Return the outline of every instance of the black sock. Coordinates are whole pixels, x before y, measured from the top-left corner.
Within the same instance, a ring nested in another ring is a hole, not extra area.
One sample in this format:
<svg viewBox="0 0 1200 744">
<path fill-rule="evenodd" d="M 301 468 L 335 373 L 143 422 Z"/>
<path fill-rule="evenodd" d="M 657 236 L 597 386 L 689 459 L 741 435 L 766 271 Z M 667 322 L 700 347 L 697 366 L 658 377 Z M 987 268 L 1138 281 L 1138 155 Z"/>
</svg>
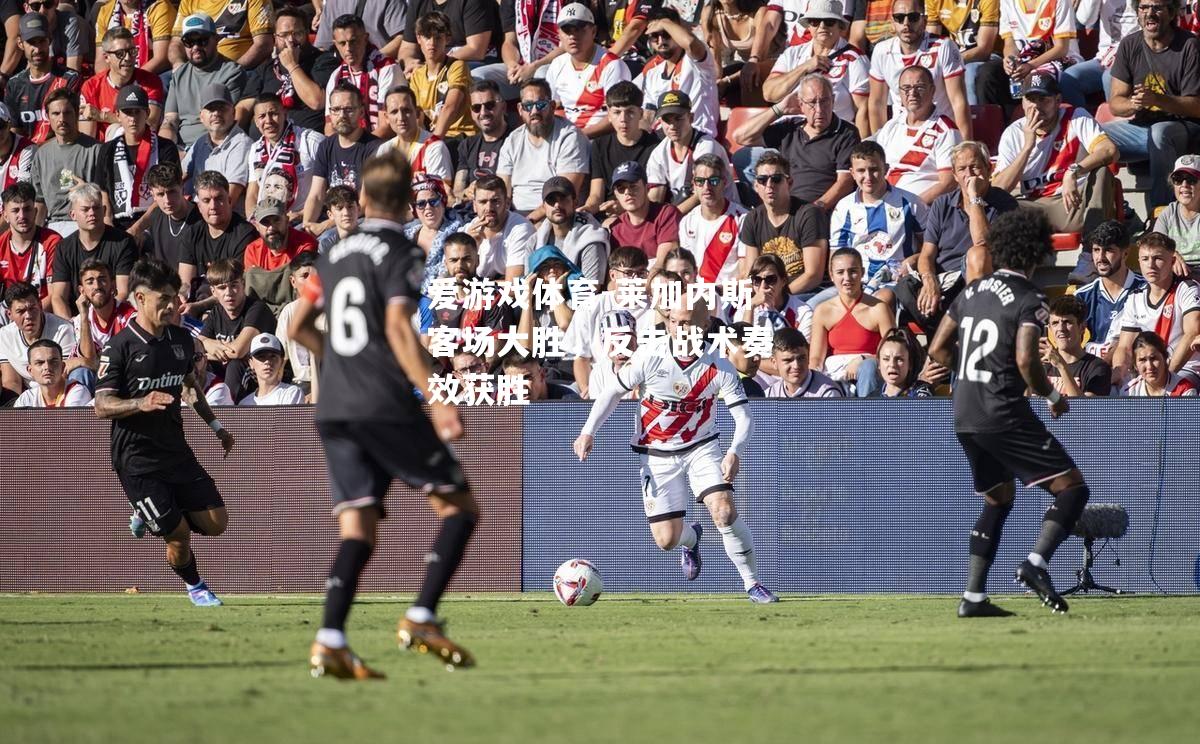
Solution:
<svg viewBox="0 0 1200 744">
<path fill-rule="evenodd" d="M 444 519 L 431 551 L 426 557 L 427 568 L 424 581 L 414 606 L 426 608 L 435 613 L 437 604 L 460 563 L 467 544 L 476 525 L 477 519 L 476 515 L 459 512 Z"/>
<path fill-rule="evenodd" d="M 1013 501 L 1003 505 L 994 505 L 986 501 L 969 538 L 969 570 L 966 591 L 974 593 L 982 593 L 986 591 L 987 575 L 997 552 L 1004 524 L 1013 507 Z"/>
<path fill-rule="evenodd" d="M 187 563 L 182 566 L 177 566 L 169 564 L 172 570 L 189 586 L 195 586 L 202 583 L 198 570 L 194 552 L 189 551 L 189 558 Z"/>
<path fill-rule="evenodd" d="M 1082 513 L 1090 496 L 1090 491 L 1085 482 L 1067 488 L 1055 495 L 1055 500 L 1047 510 L 1044 516 L 1040 535 L 1032 551 L 1048 562 L 1061 543 L 1069 536 Z"/>
<path fill-rule="evenodd" d="M 373 546 L 365 541 L 347 539 L 342 541 L 326 584 L 326 597 L 322 627 L 342 631 L 356 592 L 359 578 L 373 551 Z"/>
</svg>

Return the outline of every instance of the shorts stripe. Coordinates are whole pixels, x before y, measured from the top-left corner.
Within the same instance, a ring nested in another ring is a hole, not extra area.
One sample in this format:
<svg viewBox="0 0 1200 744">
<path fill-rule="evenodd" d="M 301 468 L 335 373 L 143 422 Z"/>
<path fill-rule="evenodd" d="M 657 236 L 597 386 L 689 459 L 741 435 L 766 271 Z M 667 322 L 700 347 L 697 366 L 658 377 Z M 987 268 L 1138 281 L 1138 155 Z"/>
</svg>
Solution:
<svg viewBox="0 0 1200 744">
<path fill-rule="evenodd" d="M 1027 488 L 1038 486 L 1041 484 L 1072 472 L 1076 468 L 1070 468 L 1057 473 L 1037 478 L 1030 481 L 1026 484 Z"/>
<path fill-rule="evenodd" d="M 648 517 L 647 519 L 648 523 L 656 523 L 676 519 L 683 519 L 686 515 L 686 511 L 675 511 Z"/>
<path fill-rule="evenodd" d="M 725 491 L 733 492 L 734 488 L 732 484 L 727 483 L 723 483 L 704 489 L 701 493 L 697 495 L 697 502 L 702 503 L 707 495 L 714 493 Z"/>
<path fill-rule="evenodd" d="M 372 506 L 381 506 L 381 500 L 374 496 L 366 496 L 360 498 L 337 503 L 333 508 L 331 513 L 335 516 L 339 515 L 343 510 L 350 509 L 360 509 Z"/>
</svg>

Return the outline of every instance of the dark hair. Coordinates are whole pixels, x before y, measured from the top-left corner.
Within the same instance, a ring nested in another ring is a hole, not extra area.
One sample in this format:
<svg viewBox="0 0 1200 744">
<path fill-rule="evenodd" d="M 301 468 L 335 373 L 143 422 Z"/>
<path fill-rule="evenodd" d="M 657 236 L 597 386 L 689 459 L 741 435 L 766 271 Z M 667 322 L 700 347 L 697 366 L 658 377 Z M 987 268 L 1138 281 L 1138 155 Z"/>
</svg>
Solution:
<svg viewBox="0 0 1200 744">
<path fill-rule="evenodd" d="M 863 269 L 863 261 L 862 254 L 856 248 L 850 247 L 837 248 L 830 256 L 829 261 L 829 266 L 832 267 L 834 261 L 839 258 L 849 257 L 854 259 L 857 265 Z"/>
<path fill-rule="evenodd" d="M 36 201 L 36 192 L 34 186 L 30 183 L 26 181 L 19 181 L 0 192 L 0 203 L 7 204 L 11 202 L 31 202 Z"/>
<path fill-rule="evenodd" d="M 60 100 L 68 102 L 71 106 L 74 112 L 78 115 L 79 107 L 79 101 L 78 94 L 67 88 L 59 88 L 49 93 L 44 99 L 42 107 L 43 111 L 48 111 L 50 104 Z"/>
<path fill-rule="evenodd" d="M 256 96 L 254 103 L 255 108 L 258 104 L 268 103 L 273 103 L 283 107 L 282 101 L 278 93 L 266 91 L 268 92 L 263 92 Z"/>
<path fill-rule="evenodd" d="M 799 331 L 790 327 L 785 327 L 775 331 L 773 338 L 772 346 L 773 352 L 795 352 L 800 350 L 809 348 L 809 340 Z"/>
<path fill-rule="evenodd" d="M 403 95 L 408 97 L 412 103 L 414 107 L 420 111 L 420 107 L 414 91 L 406 85 L 400 84 L 389 89 L 385 97 L 385 101 L 393 95 Z"/>
<path fill-rule="evenodd" d="M 507 199 L 508 195 L 508 190 L 503 178 L 497 175 L 491 174 L 478 178 L 475 182 L 475 193 L 481 190 L 493 192 L 499 192 L 504 194 Z"/>
<path fill-rule="evenodd" d="M 47 339 L 43 338 L 36 341 L 29 345 L 27 351 L 30 355 L 35 349 L 42 348 L 50 348 L 55 352 L 60 359 L 64 356 L 62 348 L 59 343 L 58 343 L 52 339 Z"/>
<path fill-rule="evenodd" d="M 338 16 L 334 21 L 332 30 L 347 29 L 357 29 L 366 33 L 365 21 L 360 17 L 352 13 L 348 13 Z"/>
<path fill-rule="evenodd" d="M 467 233 L 462 231 L 456 231 L 445 238 L 443 245 L 448 245 L 453 244 L 468 247 L 475 251 L 478 251 L 478 244 L 474 237 Z"/>
<path fill-rule="evenodd" d="M 761 253 L 752 264 L 750 271 L 751 275 L 755 274 L 767 267 L 774 268 L 783 284 L 783 290 L 787 292 L 787 280 L 788 274 L 785 263 L 779 255 L 774 253 Z"/>
<path fill-rule="evenodd" d="M 101 40 L 101 48 L 110 42 L 120 39 L 135 41 L 131 32 L 123 26 L 118 25 L 107 29 Z"/>
<path fill-rule="evenodd" d="M 735 334 L 730 340 L 737 345 L 744 345 L 749 334 L 749 329 L 753 328 L 755 324 L 747 322 L 740 321 L 732 323 L 728 326 Z"/>
<path fill-rule="evenodd" d="M 850 159 L 868 159 L 875 158 L 880 160 L 886 167 L 887 161 L 886 151 L 876 142 L 867 140 L 868 141 L 862 141 L 853 147 L 850 153 Z"/>
<path fill-rule="evenodd" d="M 437 11 L 431 11 L 417 19 L 415 26 L 415 31 L 416 35 L 426 38 L 431 38 L 435 36 L 450 36 L 452 33 L 450 20 L 444 13 Z"/>
<path fill-rule="evenodd" d="M 1075 295 L 1065 295 L 1055 299 L 1050 305 L 1050 314 L 1062 317 L 1071 317 L 1081 324 L 1086 322 L 1088 315 L 1088 309 Z"/>
<path fill-rule="evenodd" d="M 182 174 L 179 166 L 174 163 L 160 163 L 148 168 L 145 178 L 148 187 L 169 189 L 182 186 Z"/>
<path fill-rule="evenodd" d="M 359 201 L 358 195 L 354 188 L 346 185 L 339 185 L 331 188 L 326 192 L 325 199 L 325 205 L 326 209 L 337 207 L 345 206 L 352 203 L 357 205 Z"/>
<path fill-rule="evenodd" d="M 918 379 L 920 373 L 923 369 L 925 361 L 925 351 L 913 333 L 904 327 L 894 327 L 884 334 L 877 347 L 875 357 L 878 359 L 884 345 L 888 343 L 898 343 L 905 347 L 909 358 L 909 372 L 903 382 L 902 388 L 907 391 Z"/>
<path fill-rule="evenodd" d="M 1122 224 L 1116 220 L 1108 220 L 1098 225 L 1087 237 L 1087 243 L 1088 247 L 1098 245 L 1103 247 L 1116 246 L 1122 249 L 1128 248 L 1129 244 L 1128 234 Z"/>
<path fill-rule="evenodd" d="M 1148 347 L 1157 350 L 1165 359 L 1169 359 L 1167 346 L 1163 339 L 1153 331 L 1142 331 L 1136 336 L 1132 346 L 1132 350 L 1135 354 L 1139 347 Z"/>
<path fill-rule="evenodd" d="M 629 246 L 622 246 L 613 251 L 610 255 L 609 260 L 609 270 L 618 268 L 629 269 L 643 269 L 648 267 L 649 262 L 645 252 L 640 248 Z"/>
<path fill-rule="evenodd" d="M 642 107 L 644 100 L 644 94 L 641 88 L 631 81 L 620 81 L 607 90 L 605 94 L 605 105 L 610 108 L 615 107 Z"/>
<path fill-rule="evenodd" d="M 1041 263 L 1050 250 L 1052 230 L 1048 220 L 1042 211 L 1034 209 L 1019 209 L 1001 214 L 991 222 L 988 233 L 988 242 L 996 268 L 1003 268 L 1027 273 Z"/>
<path fill-rule="evenodd" d="M 318 255 L 317 251 L 307 250 L 297 254 L 289 263 L 289 268 L 293 273 L 303 268 L 316 266 Z"/>
<path fill-rule="evenodd" d="M 680 15 L 676 9 L 659 5 L 648 14 L 648 21 L 663 19 L 672 21 L 678 24 L 684 25 Z"/>
<path fill-rule="evenodd" d="M 710 152 L 695 158 L 693 162 L 693 173 L 701 166 L 705 167 L 720 174 L 724 180 L 729 180 L 729 167 L 726 161 L 720 156 L 715 153 Z"/>
<path fill-rule="evenodd" d="M 181 281 L 177 272 L 161 259 L 153 257 L 146 257 L 137 261 L 130 272 L 129 285 L 130 294 L 139 288 L 145 288 L 151 291 L 178 293 L 181 286 Z"/>
<path fill-rule="evenodd" d="M 924 78 L 931 86 L 934 85 L 934 77 L 931 71 L 926 67 L 919 65 L 910 65 L 902 70 L 897 80 L 907 73 L 916 72 Z"/>
<path fill-rule="evenodd" d="M 523 367 L 529 364 L 533 364 L 540 367 L 542 364 L 540 359 L 531 355 L 521 353 L 520 349 L 514 348 L 499 359 L 493 369 L 500 370 L 511 367 Z"/>
<path fill-rule="evenodd" d="M 4 297 L 6 304 L 11 308 L 14 303 L 20 301 L 29 301 L 40 304 L 40 297 L 39 290 L 32 285 L 26 282 L 14 282 L 8 286 L 5 292 Z"/>
<path fill-rule="evenodd" d="M 1137 241 L 1138 250 L 1144 247 L 1153 248 L 1160 248 L 1174 254 L 1177 249 L 1176 241 L 1162 232 L 1154 231 L 1143 234 Z"/>
<path fill-rule="evenodd" d="M 289 17 L 294 19 L 300 23 L 303 27 L 309 27 L 311 20 L 309 17 L 295 7 L 286 5 L 275 11 L 275 23 L 282 18 Z"/>
<path fill-rule="evenodd" d="M 112 266 L 105 260 L 95 257 L 89 257 L 84 260 L 81 265 L 78 272 L 78 277 L 81 281 L 84 274 L 90 271 L 104 271 L 110 279 L 113 279 L 114 273 Z"/>
<path fill-rule="evenodd" d="M 398 149 L 392 149 L 385 153 L 371 157 L 365 163 L 360 174 L 360 187 L 362 195 L 375 207 L 397 215 L 404 213 L 411 200 L 411 191 L 405 187 L 412 183 L 412 169 L 406 155 Z"/>
<path fill-rule="evenodd" d="M 690 250 L 681 246 L 670 249 L 664 257 L 663 265 L 673 260 L 682 260 L 689 264 L 694 270 L 698 269 L 698 265 L 694 255 Z"/>
<path fill-rule="evenodd" d="M 520 90 L 523 93 L 525 89 L 532 87 L 537 88 L 545 98 L 552 98 L 553 93 L 548 82 L 544 79 L 535 77 L 527 81 L 521 85 Z"/>
<path fill-rule="evenodd" d="M 503 100 L 503 96 L 500 87 L 495 81 L 484 79 L 474 81 L 470 88 L 470 93 L 475 93 L 490 92 L 495 94 Z"/>
<path fill-rule="evenodd" d="M 239 280 L 244 276 L 244 267 L 242 261 L 230 258 L 216 260 L 209 265 L 206 273 L 206 277 L 210 286 L 222 284 Z"/>
<path fill-rule="evenodd" d="M 791 175 L 791 168 L 790 161 L 777 150 L 771 149 L 763 153 L 755 163 L 755 173 L 760 165 L 774 165 L 779 167 L 785 175 Z"/>
<path fill-rule="evenodd" d="M 195 180 L 195 192 L 198 194 L 201 189 L 209 190 L 218 189 L 229 192 L 229 183 L 225 176 L 219 171 L 208 170 L 201 173 Z"/>
<path fill-rule="evenodd" d="M 363 105 L 363 99 L 361 91 L 356 87 L 346 82 L 338 82 L 330 92 L 328 100 L 332 101 L 332 96 L 339 93 L 349 94 L 352 95 L 359 106 Z"/>
</svg>

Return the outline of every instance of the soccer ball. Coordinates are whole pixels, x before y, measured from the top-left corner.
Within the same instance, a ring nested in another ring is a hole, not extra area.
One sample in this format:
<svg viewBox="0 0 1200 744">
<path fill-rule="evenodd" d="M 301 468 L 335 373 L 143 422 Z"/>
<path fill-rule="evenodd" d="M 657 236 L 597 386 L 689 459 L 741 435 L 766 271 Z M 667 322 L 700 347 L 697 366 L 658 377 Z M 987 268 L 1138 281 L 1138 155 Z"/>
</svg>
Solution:
<svg viewBox="0 0 1200 744">
<path fill-rule="evenodd" d="M 571 559 L 560 565 L 554 575 L 553 586 L 556 597 L 566 606 L 587 606 L 593 604 L 599 597 L 603 589 L 603 581 L 596 566 L 587 560 L 579 559 Z"/>
</svg>

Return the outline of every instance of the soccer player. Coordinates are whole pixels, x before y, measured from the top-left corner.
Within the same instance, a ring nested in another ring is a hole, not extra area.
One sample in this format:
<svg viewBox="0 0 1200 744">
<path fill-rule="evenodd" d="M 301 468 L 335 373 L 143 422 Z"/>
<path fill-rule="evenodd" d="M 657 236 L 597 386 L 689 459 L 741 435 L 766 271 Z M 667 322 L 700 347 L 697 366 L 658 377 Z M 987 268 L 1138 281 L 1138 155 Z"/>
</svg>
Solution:
<svg viewBox="0 0 1200 744">
<path fill-rule="evenodd" d="M 398 625 L 401 646 L 435 656 L 452 668 L 474 666 L 473 655 L 446 637 L 435 613 L 439 600 L 459 565 L 480 513 L 458 459 L 442 441 L 458 438 L 463 430 L 456 409 L 434 401 L 427 419 L 412 391 L 415 386 L 427 401 L 433 360 L 423 348 L 411 320 L 419 300 L 425 262 L 424 252 L 403 236 L 402 221 L 408 207 L 412 169 L 402 153 L 391 150 L 367 161 L 361 175 L 365 220 L 358 232 L 322 255 L 299 300 L 289 335 L 309 348 L 320 363 L 316 420 L 327 458 L 336 518 L 342 540 L 328 580 L 323 622 L 310 651 L 312 675 L 354 679 L 382 678 L 348 648 L 344 628 L 360 576 L 376 546 L 378 521 L 384 517 L 383 499 L 394 477 L 425 492 L 442 525 L 426 560 L 427 568 L 421 591 Z M 321 307 L 325 307 L 327 334 L 319 333 L 314 324 Z"/>
<path fill-rule="evenodd" d="M 151 533 L 165 540 L 168 566 L 185 582 L 191 602 L 197 606 L 217 606 L 222 604 L 201 578 L 190 542 L 190 532 L 216 537 L 224 532 L 229 521 L 224 503 L 211 477 L 204 471 L 184 437 L 180 408 L 180 392 L 185 385 L 198 393 L 192 407 L 213 430 L 228 455 L 236 440 L 216 419 L 193 372 L 194 339 L 185 329 L 170 323 L 180 290 L 180 280 L 174 270 L 156 258 L 138 260 L 130 275 L 130 288 L 138 313 L 131 323 L 113 337 L 101 353 L 95 407 L 97 416 L 112 420 L 111 449 L 113 466 L 132 507 L 139 513 Z"/>
<path fill-rule="evenodd" d="M 1004 523 L 1012 508 L 1015 495 L 1014 473 L 1028 486 L 1040 485 L 1055 498 L 1043 517 L 1040 535 L 1028 557 L 1016 570 L 1016 580 L 1034 591 L 1053 612 L 1067 612 L 1068 605 L 1053 587 L 1047 564 L 1060 544 L 1070 535 L 1089 498 L 1089 488 L 1070 456 L 1034 413 L 1025 395 L 1026 387 L 1049 401 L 1051 415 L 1056 418 L 1068 411 L 1068 401 L 1049 381 L 1038 348 L 1050 315 L 1045 299 L 1028 278 L 1049 250 L 1051 227 L 1043 214 L 1018 210 L 1000 215 L 992 223 L 987 237 L 997 272 L 970 283 L 957 298 L 942 321 L 929 348 L 929 357 L 948 367 L 957 367 L 958 380 L 954 389 L 955 431 L 973 472 L 975 491 L 984 498 L 983 510 L 971 533 L 968 581 L 958 611 L 959 617 L 1003 616 L 1013 614 L 990 603 L 986 593 L 987 574 L 997 552 Z"/>
<path fill-rule="evenodd" d="M 750 601 L 757 603 L 775 602 L 779 599 L 758 581 L 751 533 L 745 520 L 739 519 L 732 497 L 733 485 L 752 427 L 745 392 L 730 362 L 708 350 L 681 358 L 659 344 L 643 344 L 615 374 L 616 383 L 599 392 L 588 419 L 573 446 L 581 462 L 591 453 L 595 433 L 614 411 L 624 394 L 641 386 L 640 408 L 632 449 L 640 453 L 644 508 L 655 543 L 664 551 L 682 546 L 681 566 L 688 581 L 696 579 L 701 570 L 700 539 L 703 531 L 699 522 L 684 524 L 688 503 L 688 488 L 708 509 L 721 535 L 726 553 L 741 576 Z M 701 301 L 695 307 L 672 309 L 667 318 L 668 345 L 677 337 L 703 333 L 708 321 L 707 309 Z M 712 409 L 718 397 L 723 399 L 736 425 L 730 448 L 722 460 Z"/>
</svg>

